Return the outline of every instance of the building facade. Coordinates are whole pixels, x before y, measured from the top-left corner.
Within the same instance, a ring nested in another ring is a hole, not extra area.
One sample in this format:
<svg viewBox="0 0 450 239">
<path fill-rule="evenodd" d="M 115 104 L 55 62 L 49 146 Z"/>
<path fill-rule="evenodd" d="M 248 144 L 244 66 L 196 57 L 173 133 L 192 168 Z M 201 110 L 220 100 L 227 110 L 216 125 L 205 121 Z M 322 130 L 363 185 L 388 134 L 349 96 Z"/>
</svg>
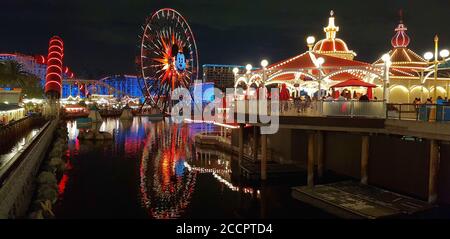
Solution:
<svg viewBox="0 0 450 239">
<path fill-rule="evenodd" d="M 227 88 L 233 88 L 234 86 L 235 76 L 233 72 L 234 67 L 235 68 L 239 69 L 239 73 L 241 74 L 245 73 L 245 68 L 244 66 L 234 65 L 226 65 L 210 64 L 207 64 L 203 65 L 203 82 L 210 82 L 214 83 L 214 86 L 219 89 L 224 90 Z"/>
</svg>

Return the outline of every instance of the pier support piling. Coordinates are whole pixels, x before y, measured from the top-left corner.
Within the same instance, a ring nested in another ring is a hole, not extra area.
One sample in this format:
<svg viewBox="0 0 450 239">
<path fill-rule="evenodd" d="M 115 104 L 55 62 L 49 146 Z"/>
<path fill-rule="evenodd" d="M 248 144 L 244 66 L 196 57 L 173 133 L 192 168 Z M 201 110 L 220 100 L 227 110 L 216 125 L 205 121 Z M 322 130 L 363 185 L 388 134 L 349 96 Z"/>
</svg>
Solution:
<svg viewBox="0 0 450 239">
<path fill-rule="evenodd" d="M 435 203 L 437 200 L 438 175 L 439 167 L 439 146 L 437 140 L 430 140 L 430 153 L 429 168 L 429 172 L 428 193 L 428 202 L 431 203 Z"/>
<path fill-rule="evenodd" d="M 244 126 L 245 125 L 241 124 L 239 126 L 239 157 L 238 155 L 239 168 L 241 165 L 241 163 L 243 159 L 244 149 Z"/>
<path fill-rule="evenodd" d="M 308 136 L 308 149 L 307 168 L 307 183 L 308 187 L 313 187 L 314 185 L 314 135 L 313 133 L 309 133 Z"/>
<path fill-rule="evenodd" d="M 318 177 L 321 178 L 323 177 L 323 173 L 324 169 L 323 170 L 324 165 L 323 158 L 323 149 L 324 151 L 323 144 L 323 135 L 322 131 L 318 131 L 316 135 L 316 155 L 317 163 Z"/>
<path fill-rule="evenodd" d="M 266 180 L 267 178 L 267 135 L 265 134 L 261 134 L 261 147 L 262 151 L 261 166 L 261 180 Z"/>
<path fill-rule="evenodd" d="M 253 131 L 253 160 L 256 161 L 258 160 L 258 134 L 257 130 L 258 132 L 258 127 L 254 126 Z"/>
<path fill-rule="evenodd" d="M 369 150 L 369 145 L 370 139 L 368 135 L 364 135 L 362 136 L 361 149 L 361 181 L 359 181 L 363 184 L 367 184 L 368 182 L 368 170 Z"/>
</svg>

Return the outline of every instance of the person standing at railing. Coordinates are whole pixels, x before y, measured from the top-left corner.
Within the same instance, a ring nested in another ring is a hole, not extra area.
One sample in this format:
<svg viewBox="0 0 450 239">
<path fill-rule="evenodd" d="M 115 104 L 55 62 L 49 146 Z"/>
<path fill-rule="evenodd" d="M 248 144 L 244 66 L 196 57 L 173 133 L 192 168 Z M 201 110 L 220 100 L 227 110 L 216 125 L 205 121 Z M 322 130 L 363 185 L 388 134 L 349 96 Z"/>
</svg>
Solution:
<svg viewBox="0 0 450 239">
<path fill-rule="evenodd" d="M 294 104 L 298 114 L 299 112 L 300 114 L 301 108 L 301 99 L 299 95 L 297 95 L 294 99 Z"/>
<path fill-rule="evenodd" d="M 362 95 L 359 99 L 359 101 L 364 102 L 369 102 L 369 97 L 365 94 L 366 95 Z"/>
<path fill-rule="evenodd" d="M 290 98 L 289 90 L 287 89 L 286 84 L 282 84 L 282 87 L 280 93 L 280 98 L 279 98 L 282 105 L 281 109 L 284 111 L 287 111 L 288 109 L 288 102 Z"/>
<path fill-rule="evenodd" d="M 415 110 L 416 116 L 416 120 L 418 117 L 420 109 L 421 99 L 416 97 L 413 102 Z"/>
</svg>

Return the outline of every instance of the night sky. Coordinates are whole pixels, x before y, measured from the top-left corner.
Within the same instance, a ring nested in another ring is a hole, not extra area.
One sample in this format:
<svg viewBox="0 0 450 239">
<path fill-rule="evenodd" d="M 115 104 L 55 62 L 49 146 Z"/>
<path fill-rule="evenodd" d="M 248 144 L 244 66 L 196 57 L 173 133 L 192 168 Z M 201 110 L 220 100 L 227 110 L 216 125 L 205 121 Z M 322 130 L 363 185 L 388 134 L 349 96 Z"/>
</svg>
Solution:
<svg viewBox="0 0 450 239">
<path fill-rule="evenodd" d="M 0 9 L 1 14 L 0 25 L 0 52 L 18 52 L 26 54 L 47 54 L 48 40 L 53 35 L 59 35 L 65 40 L 65 64 L 72 68 L 76 75 L 89 78 L 96 78 L 112 74 L 136 74 L 135 58 L 138 52 L 138 36 L 141 32 L 141 26 L 149 15 L 160 8 L 169 7 L 178 10 L 188 21 L 196 37 L 199 54 L 200 64 L 241 64 L 252 63 L 257 66 L 262 58 L 267 58 L 272 63 L 301 53 L 306 50 L 305 37 L 313 34 L 318 39 L 324 38 L 323 28 L 327 23 L 330 10 L 334 9 L 337 25 L 341 28 L 337 36 L 345 40 L 351 50 L 358 52 L 356 59 L 371 62 L 375 60 L 390 48 L 390 39 L 399 20 L 399 9 L 403 9 L 405 23 L 412 41 L 409 47 L 421 54 L 433 49 L 433 34 L 439 33 L 442 47 L 450 47 L 450 0 L 387 0 L 367 1 L 337 0 L 331 1 L 315 0 L 311 1 L 287 0 L 175 0 L 171 1 L 153 0 L 1 0 Z"/>
</svg>

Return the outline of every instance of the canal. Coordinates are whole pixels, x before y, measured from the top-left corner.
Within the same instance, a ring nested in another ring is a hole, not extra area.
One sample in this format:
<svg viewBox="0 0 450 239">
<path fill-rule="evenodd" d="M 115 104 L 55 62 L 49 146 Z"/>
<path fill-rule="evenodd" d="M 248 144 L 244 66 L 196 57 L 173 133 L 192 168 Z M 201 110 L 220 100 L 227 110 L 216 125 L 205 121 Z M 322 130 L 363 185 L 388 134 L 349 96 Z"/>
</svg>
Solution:
<svg viewBox="0 0 450 239">
<path fill-rule="evenodd" d="M 136 117 L 131 121 L 121 121 L 117 119 L 105 119 L 101 125 L 95 126 L 114 135 L 114 141 L 81 141 L 77 139 L 80 126 L 73 121 L 67 123 L 69 134 L 69 148 L 66 153 L 68 169 L 59 183 L 59 200 L 55 208 L 56 218 L 154 218 L 158 219 L 177 218 L 331 218 L 332 216 L 320 210 L 294 200 L 290 194 L 290 187 L 300 184 L 295 180 L 282 181 L 266 185 L 253 185 L 240 181 L 236 173 L 238 169 L 232 155 L 215 150 L 195 148 L 193 136 L 201 131 L 213 131 L 214 127 L 210 125 L 192 124 L 173 124 L 166 121 L 153 122 L 145 118 Z"/>
</svg>

